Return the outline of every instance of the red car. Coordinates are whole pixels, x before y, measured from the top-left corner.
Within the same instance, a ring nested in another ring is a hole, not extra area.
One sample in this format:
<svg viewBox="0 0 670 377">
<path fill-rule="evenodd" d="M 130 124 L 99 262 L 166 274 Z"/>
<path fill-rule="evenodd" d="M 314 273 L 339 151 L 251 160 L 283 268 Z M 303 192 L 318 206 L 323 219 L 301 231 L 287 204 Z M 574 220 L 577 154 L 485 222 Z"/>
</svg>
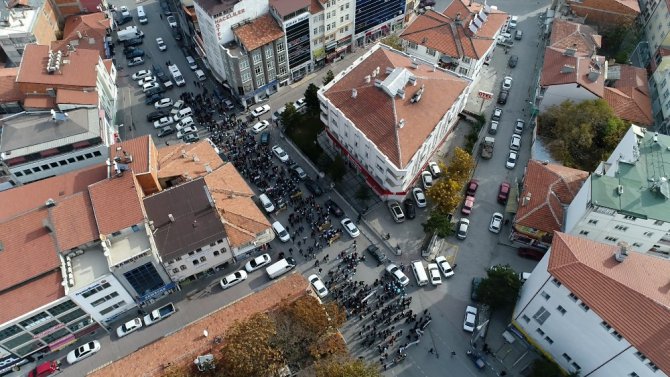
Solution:
<svg viewBox="0 0 670 377">
<path fill-rule="evenodd" d="M 506 204 L 509 196 L 510 188 L 510 184 L 507 182 L 501 182 L 498 195 L 498 199 L 497 199 L 500 204 Z"/>
<path fill-rule="evenodd" d="M 543 258 L 545 253 L 539 250 L 528 248 L 519 248 L 518 251 L 518 255 L 521 257 L 538 261 L 542 259 Z"/>
<path fill-rule="evenodd" d="M 468 196 L 472 196 L 474 197 L 479 185 L 478 181 L 474 179 L 473 179 L 468 183 L 466 193 Z"/>
<path fill-rule="evenodd" d="M 28 377 L 45 377 L 54 374 L 60 370 L 60 361 L 47 361 L 37 366 L 36 368 L 29 372 Z"/>
<path fill-rule="evenodd" d="M 461 211 L 463 215 L 469 215 L 471 212 L 474 205 L 475 200 L 475 196 L 467 196 Z"/>
</svg>

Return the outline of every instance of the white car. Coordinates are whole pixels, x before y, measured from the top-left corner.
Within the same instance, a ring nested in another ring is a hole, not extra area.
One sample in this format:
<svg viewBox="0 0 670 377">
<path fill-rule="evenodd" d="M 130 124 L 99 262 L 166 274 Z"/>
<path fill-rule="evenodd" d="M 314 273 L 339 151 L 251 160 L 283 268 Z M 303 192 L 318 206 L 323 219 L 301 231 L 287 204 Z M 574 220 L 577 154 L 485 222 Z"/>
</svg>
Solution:
<svg viewBox="0 0 670 377">
<path fill-rule="evenodd" d="M 140 70 L 131 76 L 132 79 L 135 80 L 143 79 L 144 78 L 152 75 L 152 71 L 150 70 Z"/>
<path fill-rule="evenodd" d="M 146 84 L 151 83 L 155 83 L 156 81 L 156 77 L 154 76 L 148 76 L 138 81 L 138 83 L 140 87 L 144 87 L 145 85 Z"/>
<path fill-rule="evenodd" d="M 135 318 L 131 320 L 118 327 L 116 331 L 118 337 L 120 338 L 133 332 L 141 328 L 142 326 L 142 320 L 139 318 Z"/>
<path fill-rule="evenodd" d="M 184 129 L 194 125 L 194 121 L 192 117 L 188 116 L 186 117 L 181 119 L 177 125 L 175 127 L 177 131 L 180 131 Z"/>
<path fill-rule="evenodd" d="M 502 90 L 510 90 L 512 85 L 512 82 L 513 80 L 511 76 L 505 76 L 502 83 Z"/>
<path fill-rule="evenodd" d="M 294 103 L 294 106 L 297 111 L 301 111 L 306 105 L 306 101 L 305 97 L 303 97 L 299 99 Z"/>
<path fill-rule="evenodd" d="M 164 117 L 154 122 L 154 127 L 157 129 L 159 129 L 172 124 L 174 123 L 174 120 L 170 117 Z"/>
<path fill-rule="evenodd" d="M 516 152 L 512 151 L 510 151 L 508 157 L 508 158 L 506 161 L 506 168 L 510 169 L 514 169 L 516 164 L 516 162 L 518 155 Z"/>
<path fill-rule="evenodd" d="M 315 274 L 308 276 L 308 280 L 317 294 L 320 298 L 323 298 L 328 295 L 329 291 L 321 280 L 316 274 Z"/>
<path fill-rule="evenodd" d="M 251 112 L 252 116 L 257 117 L 258 117 L 270 111 L 271 110 L 270 106 L 266 104 L 267 105 L 263 105 L 256 108 Z"/>
<path fill-rule="evenodd" d="M 271 257 L 267 254 L 263 254 L 251 260 L 245 264 L 245 270 L 249 273 L 250 273 L 259 269 L 271 263 Z"/>
<path fill-rule="evenodd" d="M 513 134 L 510 143 L 510 149 L 515 151 L 519 151 L 521 144 L 521 136 L 517 134 Z"/>
<path fill-rule="evenodd" d="M 469 226 L 470 222 L 469 220 L 465 218 L 461 218 L 457 226 L 457 238 L 462 240 L 466 239 Z"/>
<path fill-rule="evenodd" d="M 466 308 L 463 329 L 468 332 L 474 332 L 476 325 L 477 308 L 476 308 L 472 306 L 467 306 Z"/>
<path fill-rule="evenodd" d="M 123 17 L 132 17 L 127 7 L 125 6 L 121 6 L 120 9 L 121 13 Z"/>
<path fill-rule="evenodd" d="M 99 351 L 100 351 L 101 347 L 100 343 L 96 340 L 89 342 L 80 346 L 74 350 L 68 353 L 67 357 L 67 361 L 69 364 L 73 364 L 86 358 L 91 356 Z"/>
<path fill-rule="evenodd" d="M 443 256 L 437 256 L 439 257 L 435 258 L 435 262 L 438 266 L 446 278 L 450 277 L 454 275 L 454 272 L 452 268 L 445 257 Z"/>
<path fill-rule="evenodd" d="M 437 162 L 431 161 L 428 165 L 429 170 L 433 176 L 435 178 L 436 178 L 441 174 L 441 170 Z"/>
<path fill-rule="evenodd" d="M 237 284 L 238 284 L 246 279 L 248 275 L 247 274 L 244 270 L 240 270 L 228 275 L 222 279 L 221 278 L 220 284 L 222 288 L 224 290 L 229 288 Z"/>
<path fill-rule="evenodd" d="M 433 179 L 432 175 L 429 171 L 425 171 L 421 173 L 421 175 L 422 183 L 425 190 L 428 190 L 433 184 Z"/>
<path fill-rule="evenodd" d="M 167 47 L 165 43 L 164 42 L 163 38 L 159 37 L 157 39 L 156 37 L 156 42 L 160 51 L 166 51 L 167 49 Z"/>
<path fill-rule="evenodd" d="M 167 17 L 167 21 L 168 21 L 170 27 L 175 28 L 179 27 L 178 26 L 176 20 L 177 19 L 173 16 L 171 15 Z"/>
<path fill-rule="evenodd" d="M 197 133 L 197 128 L 194 126 L 189 126 L 177 132 L 177 138 L 180 139 L 184 137 L 186 135 L 192 133 Z"/>
<path fill-rule="evenodd" d="M 422 208 L 427 206 L 426 198 L 421 188 L 414 188 L 412 191 L 413 198 L 416 203 L 417 207 Z"/>
<path fill-rule="evenodd" d="M 489 226 L 489 230 L 494 233 L 500 233 L 502 224 L 503 216 L 501 213 L 497 212 L 492 215 L 491 221 Z"/>
<path fill-rule="evenodd" d="M 356 225 L 348 218 L 346 218 L 341 221 L 341 223 L 346 232 L 353 238 L 360 236 L 360 232 Z"/>
<path fill-rule="evenodd" d="M 405 274 L 399 269 L 397 265 L 396 265 L 392 263 L 386 267 L 386 271 L 394 277 L 402 286 L 406 286 L 409 284 L 409 280 Z"/>
<path fill-rule="evenodd" d="M 430 279 L 432 284 L 436 286 L 442 284 L 441 276 L 438 267 L 439 266 L 435 263 L 429 263 L 427 267 L 428 268 L 429 276 Z"/>
<path fill-rule="evenodd" d="M 252 127 L 252 131 L 256 134 L 258 134 L 265 130 L 270 125 L 268 121 L 267 120 L 263 120 L 257 123 Z"/>
<path fill-rule="evenodd" d="M 272 147 L 272 150 L 275 155 L 281 162 L 285 162 L 289 161 L 289 156 L 280 146 L 276 145 Z"/>
<path fill-rule="evenodd" d="M 173 104 L 172 100 L 169 98 L 163 98 L 155 103 L 154 105 L 156 109 L 164 108 L 172 106 Z"/>
<path fill-rule="evenodd" d="M 142 86 L 143 92 L 145 92 L 146 93 L 148 91 L 159 87 L 158 83 L 154 82 L 149 82 L 151 83 L 147 83 Z"/>
</svg>

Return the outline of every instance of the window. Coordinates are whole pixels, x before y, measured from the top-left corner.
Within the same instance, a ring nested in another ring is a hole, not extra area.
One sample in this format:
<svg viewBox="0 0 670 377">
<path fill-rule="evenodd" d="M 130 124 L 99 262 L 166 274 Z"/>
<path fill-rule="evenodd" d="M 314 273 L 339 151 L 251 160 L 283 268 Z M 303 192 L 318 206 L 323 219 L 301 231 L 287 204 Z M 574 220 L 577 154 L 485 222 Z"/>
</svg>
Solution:
<svg viewBox="0 0 670 377">
<path fill-rule="evenodd" d="M 663 94 L 663 96 L 664 100 L 668 98 L 670 95 L 670 89 L 666 89 Z"/>
<path fill-rule="evenodd" d="M 251 76 L 249 72 L 244 72 L 241 74 L 241 78 L 242 82 L 247 82 L 251 80 Z"/>
<path fill-rule="evenodd" d="M 101 311 L 100 312 L 101 315 L 105 315 L 114 310 L 126 304 L 123 300 Z"/>
<path fill-rule="evenodd" d="M 468 74 L 468 69 L 462 67 L 460 68 L 459 69 L 459 74 L 466 75 Z"/>
<path fill-rule="evenodd" d="M 279 75 L 282 76 L 286 75 L 287 73 L 287 68 L 285 66 L 281 66 L 280 68 L 279 66 Z"/>
<path fill-rule="evenodd" d="M 628 230 L 628 227 L 621 225 L 616 225 L 615 228 L 617 230 L 624 231 Z"/>
<path fill-rule="evenodd" d="M 548 311 L 543 307 L 541 307 L 536 313 L 533 317 L 538 323 L 542 325 L 550 315 L 550 312 Z"/>
<path fill-rule="evenodd" d="M 639 375 L 637 373 L 633 372 L 632 372 L 627 376 L 630 377 L 639 377 Z"/>
<path fill-rule="evenodd" d="M 83 155 L 79 155 L 76 157 L 77 161 L 84 161 L 85 159 Z"/>
<path fill-rule="evenodd" d="M 344 18 L 342 15 L 340 18 L 340 22 L 343 23 L 344 22 Z"/>
<path fill-rule="evenodd" d="M 23 172 L 17 172 L 14 174 L 18 177 L 22 177 L 24 175 Z"/>
<path fill-rule="evenodd" d="M 571 364 L 573 368 L 577 371 L 581 369 L 581 366 L 575 362 L 572 362 Z"/>
<path fill-rule="evenodd" d="M 35 167 L 31 169 L 34 170 L 32 171 L 36 173 L 41 171 L 41 168 L 39 167 Z"/>
<path fill-rule="evenodd" d="M 560 304 L 557 308 L 558 311 L 563 315 L 567 314 L 566 313 L 566 309 L 564 309 Z"/>
<path fill-rule="evenodd" d="M 180 265 L 180 270 L 182 270 L 182 271 L 187 269 L 188 268 L 184 265 Z"/>
<path fill-rule="evenodd" d="M 313 34 L 318 34 L 318 27 L 316 27 L 315 29 L 314 27 Z"/>
<path fill-rule="evenodd" d="M 605 240 L 613 242 L 615 242 L 619 239 L 618 238 L 610 236 L 606 236 L 608 237 L 605 237 Z"/>
<path fill-rule="evenodd" d="M 179 272 L 179 269 L 178 268 L 174 268 L 172 271 L 172 273 L 176 273 L 175 274 Z"/>
<path fill-rule="evenodd" d="M 579 305 L 583 310 L 587 312 L 590 308 L 583 302 L 582 301 Z"/>
<path fill-rule="evenodd" d="M 216 256 L 220 255 L 220 252 L 218 250 L 214 250 L 213 253 L 214 256 Z"/>
<path fill-rule="evenodd" d="M 601 323 L 601 327 L 602 326 L 609 332 L 610 329 L 611 331 L 611 327 L 606 321 L 602 321 Z"/>
<path fill-rule="evenodd" d="M 253 53 L 252 57 L 253 61 L 254 64 L 258 64 L 262 61 L 260 52 L 256 51 L 258 52 Z"/>
<path fill-rule="evenodd" d="M 50 170 L 50 169 L 49 165 L 45 164 L 46 165 L 42 165 L 41 168 L 43 170 Z"/>
<path fill-rule="evenodd" d="M 631 245 L 634 247 L 638 247 L 638 248 L 642 247 L 642 244 L 637 242 L 636 242 Z"/>
<path fill-rule="evenodd" d="M 588 224 L 591 224 L 596 225 L 598 222 L 598 220 L 590 219 L 588 220 Z"/>
<path fill-rule="evenodd" d="M 549 300 L 550 299 L 550 295 L 548 294 L 544 291 L 542 291 L 540 295 L 546 300 Z"/>
<path fill-rule="evenodd" d="M 409 42 L 408 46 L 411 50 L 412 49 L 416 50 L 418 46 L 417 45 L 416 43 L 410 42 Z"/>
<path fill-rule="evenodd" d="M 611 333 L 617 340 L 621 341 L 620 340 L 622 339 L 622 335 L 620 334 L 615 330 Z"/>
<path fill-rule="evenodd" d="M 464 63 L 469 64 L 471 62 L 471 58 L 470 58 L 466 56 L 465 56 L 461 59 Z"/>
<path fill-rule="evenodd" d="M 76 158 L 69 158 L 66 160 L 70 163 L 74 163 L 76 162 L 75 159 Z"/>
<path fill-rule="evenodd" d="M 56 168 L 60 165 L 57 164 L 59 163 L 53 162 L 51 163 L 50 164 L 51 168 Z"/>
<path fill-rule="evenodd" d="M 568 362 L 569 362 L 573 359 L 566 353 L 563 353 L 562 355 L 564 359 Z"/>
<path fill-rule="evenodd" d="M 572 293 L 570 293 L 569 296 L 569 298 L 573 300 L 575 302 L 576 302 L 578 301 L 578 297 Z"/>
<path fill-rule="evenodd" d="M 205 256 L 201 256 L 203 257 L 200 257 L 200 262 L 206 262 L 206 260 L 207 260 Z"/>
<path fill-rule="evenodd" d="M 627 215 L 623 217 L 625 218 L 623 219 L 634 221 L 636 220 L 636 217 L 634 216 Z"/>
<path fill-rule="evenodd" d="M 522 317 L 523 320 L 527 323 L 531 322 L 530 321 L 530 318 L 526 315 L 524 314 Z"/>
<path fill-rule="evenodd" d="M 244 70 L 249 68 L 249 64 L 248 60 L 244 59 L 243 58 L 240 62 L 240 70 Z"/>
<path fill-rule="evenodd" d="M 551 279 L 552 283 L 558 287 L 560 287 L 562 285 L 558 279 L 554 278 Z"/>
<path fill-rule="evenodd" d="M 652 232 L 644 232 L 643 234 L 648 237 L 654 236 L 653 235 L 654 233 Z"/>
<path fill-rule="evenodd" d="M 428 48 L 426 48 L 426 53 L 431 56 L 435 56 L 436 52 L 436 50 Z"/>
<path fill-rule="evenodd" d="M 277 51 L 279 52 L 283 52 L 285 48 L 284 44 L 283 42 L 279 42 L 278 44 L 277 42 Z"/>
<path fill-rule="evenodd" d="M 653 362 L 649 362 L 647 365 L 651 370 L 655 372 L 659 370 L 659 369 Z"/>
<path fill-rule="evenodd" d="M 265 85 L 265 80 L 264 76 L 261 75 L 256 77 L 257 85 L 259 87 Z"/>
<path fill-rule="evenodd" d="M 262 73 L 262 67 L 260 66 L 256 66 L 254 70 L 256 75 L 261 75 Z"/>
<path fill-rule="evenodd" d="M 278 55 L 278 59 L 279 63 L 284 63 L 286 61 L 286 57 L 285 54 L 281 53 L 283 54 Z"/>
<path fill-rule="evenodd" d="M 274 61 L 270 60 L 267 63 L 267 69 L 269 70 L 273 70 L 274 68 Z"/>
<path fill-rule="evenodd" d="M 554 343 L 553 339 L 552 339 L 548 336 L 546 336 L 545 339 L 550 345 Z"/>
<path fill-rule="evenodd" d="M 330 25 L 329 23 L 326 27 L 326 30 L 329 31 L 330 31 Z"/>
<path fill-rule="evenodd" d="M 536 331 L 540 336 L 544 336 L 545 334 L 545 333 L 542 329 L 538 328 L 537 327 Z"/>
</svg>

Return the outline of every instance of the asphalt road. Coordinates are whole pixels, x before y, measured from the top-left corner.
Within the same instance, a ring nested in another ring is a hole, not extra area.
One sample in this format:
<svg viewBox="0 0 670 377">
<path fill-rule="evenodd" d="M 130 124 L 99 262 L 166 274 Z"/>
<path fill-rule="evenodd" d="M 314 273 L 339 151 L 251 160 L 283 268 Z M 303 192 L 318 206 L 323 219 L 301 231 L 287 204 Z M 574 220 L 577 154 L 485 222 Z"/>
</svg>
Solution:
<svg viewBox="0 0 670 377">
<path fill-rule="evenodd" d="M 470 282 L 473 276 L 484 276 L 486 267 L 500 263 L 509 263 L 519 271 L 530 271 L 535 263 L 517 257 L 514 249 L 503 244 L 509 234 L 509 226 L 498 236 L 487 231 L 491 213 L 504 210 L 496 201 L 499 182 L 506 180 L 512 183 L 521 179 L 530 152 L 531 130 L 527 128 L 524 132 L 520 158 L 515 169 L 509 170 L 504 166 L 515 118 L 528 119 L 529 109 L 527 99 L 539 50 L 538 13 L 549 5 L 548 1 L 532 3 L 522 0 L 507 0 L 498 7 L 520 17 L 519 28 L 525 31 L 524 40 L 516 42 L 510 53 L 519 55 L 519 65 L 514 69 L 507 68 L 507 56 L 500 48 L 474 90 L 467 108 L 477 112 L 480 107 L 476 94 L 479 89 L 497 93 L 502 77 L 510 74 L 514 79 L 511 96 L 504 108 L 502 126 L 497 135 L 493 159 L 479 161 L 474 176 L 480 183 L 468 237 L 465 241 L 449 240 L 458 247 L 456 275 L 437 287 L 408 287 L 408 294 L 413 297 L 412 308 L 417 314 L 429 309 L 433 319 L 419 345 L 407 349 L 408 359 L 383 373 L 389 376 L 467 376 L 482 375 L 464 355 L 472 336 L 462 330 L 464 307 L 470 304 Z M 92 336 L 102 343 L 102 352 L 77 364 L 64 367 L 66 375 L 82 375 L 106 363 L 122 357 L 202 317 L 228 303 L 268 286 L 270 282 L 262 270 L 252 273 L 246 282 L 223 292 L 218 285 L 218 279 L 242 266 L 238 266 L 188 285 L 180 292 L 157 304 L 173 301 L 179 310 L 176 314 L 156 325 L 142 329 L 122 339 L 105 334 L 102 330 Z M 146 134 L 155 134 L 156 130 L 144 117 L 155 108 L 144 104 L 144 96 L 129 76 L 138 70 L 150 68 L 152 62 L 165 68 L 165 61 L 170 60 L 179 66 L 187 82 L 186 87 L 170 89 L 166 94 L 174 100 L 184 91 L 200 92 L 194 84 L 195 76 L 186 64 L 185 56 L 172 37 L 167 21 L 159 19 L 160 8 L 157 2 L 144 2 L 150 18 L 149 24 L 140 26 L 145 34 L 145 43 L 140 47 L 148 53 L 146 65 L 131 68 L 125 67 L 125 58 L 121 55 L 116 62 L 124 65 L 118 85 L 123 96 L 120 108 L 121 119 L 134 126 L 121 132 L 125 139 Z M 421 226 L 429 211 L 418 209 L 417 218 L 399 225 L 394 223 L 383 204 L 367 213 L 357 245 L 359 252 L 372 243 L 390 246 L 400 244 L 404 250 L 402 256 L 389 255 L 395 262 L 408 264 L 410 260 L 421 258 L 418 246 L 425 237 Z M 309 82 L 321 85 L 321 79 L 329 68 L 338 73 L 364 51 L 360 50 L 345 59 L 315 73 L 270 98 L 268 102 L 273 111 L 287 102 L 301 98 Z M 378 361 L 378 352 L 360 347 L 358 320 L 350 320 L 342 330 L 353 353 L 372 361 Z M 369 258 L 358 267 L 355 279 L 371 283 L 384 272 Z M 272 140 L 278 143 L 313 177 L 317 172 L 273 129 Z M 346 234 L 319 255 L 329 254 L 331 258 L 323 273 L 336 265 L 335 253 L 351 247 L 352 241 Z M 321 197 L 320 202 L 330 196 L 339 203 L 349 217 L 356 218 L 356 212 L 335 193 L 331 192 Z M 312 261 L 306 261 L 294 252 L 299 264 L 297 270 L 306 276 L 315 272 Z M 287 252 L 288 246 L 275 239 L 271 253 L 275 260 L 279 251 Z M 158 50 L 154 39 L 161 36 L 169 48 L 165 53 Z M 490 323 L 490 329 L 502 329 L 506 324 L 506 318 Z M 127 5 L 135 15 L 136 4 L 127 0 L 116 5 Z M 459 138 L 453 138 L 442 147 L 446 150 L 454 147 Z M 388 233 L 393 236 L 389 243 L 382 242 L 378 235 Z M 289 211 L 284 211 L 277 218 L 286 225 Z M 483 112 L 490 114 L 495 104 L 485 103 Z M 446 7 L 449 0 L 438 0 L 438 9 Z M 71 348 L 54 355 L 63 358 Z M 488 371 L 484 375 L 494 375 L 498 368 Z M 428 353 L 429 348 L 435 348 L 437 355 Z M 454 358 L 448 356 L 452 350 L 458 352 Z M 489 338 L 501 335 L 490 331 Z M 211 90 L 213 84 L 211 79 L 207 84 Z"/>
</svg>

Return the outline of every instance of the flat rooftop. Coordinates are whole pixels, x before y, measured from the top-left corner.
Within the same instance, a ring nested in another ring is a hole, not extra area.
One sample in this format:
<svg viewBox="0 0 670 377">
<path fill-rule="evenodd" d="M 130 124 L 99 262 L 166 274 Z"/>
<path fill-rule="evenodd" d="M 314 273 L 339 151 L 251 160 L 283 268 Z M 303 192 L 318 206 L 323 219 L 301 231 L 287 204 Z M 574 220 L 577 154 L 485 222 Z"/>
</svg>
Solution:
<svg viewBox="0 0 670 377">
<path fill-rule="evenodd" d="M 646 218 L 670 222 L 670 190 L 668 182 L 670 175 L 670 136 L 660 135 L 655 136 L 654 132 L 647 132 L 639 136 L 637 144 L 631 146 L 633 156 L 638 156 L 637 160 L 626 160 L 619 158 L 617 165 L 608 169 L 605 175 L 596 173 L 591 175 L 591 198 L 594 205 L 609 208 L 619 212 L 640 218 Z"/>
<path fill-rule="evenodd" d="M 54 120 L 51 112 L 22 113 L 0 120 L 0 151 L 7 159 L 39 152 L 96 138 L 100 138 L 100 130 L 97 109 L 79 109 L 66 112 L 63 120 Z"/>
<path fill-rule="evenodd" d="M 95 247 L 84 249 L 84 253 L 73 257 L 71 260 L 73 275 L 75 285 L 71 289 L 77 290 L 86 286 L 97 279 L 110 273 L 108 263 L 104 255 L 104 252 L 101 246 Z"/>
<path fill-rule="evenodd" d="M 150 245 L 148 237 L 143 228 L 139 231 L 127 234 L 125 237 L 117 237 L 112 241 L 112 245 L 109 249 L 109 263 L 112 265 L 116 265 L 133 257 L 142 253 L 150 248 Z"/>
</svg>

